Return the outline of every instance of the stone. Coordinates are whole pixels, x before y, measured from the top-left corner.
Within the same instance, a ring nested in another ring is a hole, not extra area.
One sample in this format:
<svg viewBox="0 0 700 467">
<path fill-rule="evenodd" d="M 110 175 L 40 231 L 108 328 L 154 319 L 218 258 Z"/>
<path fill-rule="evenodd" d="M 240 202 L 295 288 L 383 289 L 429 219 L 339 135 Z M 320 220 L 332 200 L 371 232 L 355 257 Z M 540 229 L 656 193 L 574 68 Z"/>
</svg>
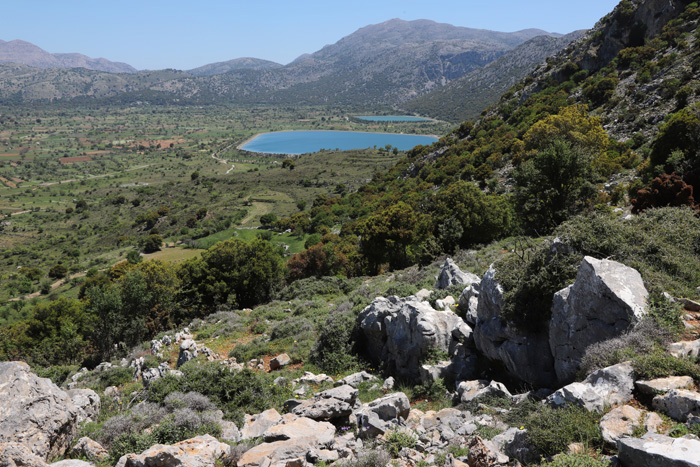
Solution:
<svg viewBox="0 0 700 467">
<path fill-rule="evenodd" d="M 431 294 L 432 296 L 433 291 L 425 289 L 422 289 L 413 296 L 419 301 L 424 302 L 422 301 L 427 301 L 430 296 Z"/>
<path fill-rule="evenodd" d="M 612 448 L 616 447 L 618 440 L 625 436 L 631 436 L 637 427 L 641 425 L 643 421 L 642 412 L 629 405 L 619 407 L 615 408 L 601 418 L 600 425 L 604 441 Z"/>
<path fill-rule="evenodd" d="M 49 464 L 50 467 L 95 467 L 91 462 L 87 462 L 82 460 L 74 459 L 67 459 L 60 461 Z"/>
<path fill-rule="evenodd" d="M 480 279 L 479 277 L 471 273 L 461 271 L 451 258 L 447 258 L 441 268 L 437 280 L 435 284 L 435 288 L 440 289 L 444 289 L 454 285 L 478 283 Z"/>
<path fill-rule="evenodd" d="M 17 442 L 26 445 L 34 455 L 45 458 L 62 456 L 69 447 L 77 429 L 78 411 L 68 395 L 48 379 L 36 376 L 25 362 L 0 362 L 0 425 L 0 443 Z"/>
<path fill-rule="evenodd" d="M 367 353 L 376 365 L 382 364 L 388 373 L 394 376 L 417 380 L 420 376 L 420 367 L 429 354 L 436 351 L 447 354 L 450 358 L 460 356 L 454 359 L 454 366 L 449 369 L 451 378 L 457 380 L 471 377 L 475 369 L 476 357 L 467 349 L 459 349 L 463 344 L 453 336 L 453 331 L 468 326 L 459 316 L 450 311 L 435 310 L 426 302 L 419 301 L 414 297 L 400 298 L 393 296 L 388 298 L 378 297 L 358 315 L 358 321 L 361 335 L 364 339 Z"/>
<path fill-rule="evenodd" d="M 301 438 L 287 440 L 260 444 L 245 452 L 237 462 L 237 467 L 302 467 L 306 465 L 306 454 L 317 449 L 312 440 Z"/>
<path fill-rule="evenodd" d="M 140 454 L 128 454 L 121 457 L 115 467 L 150 467 L 154 466 L 181 467 L 213 467 L 228 455 L 230 447 L 226 444 L 209 435 L 202 435 L 171 445 L 155 445 Z"/>
<path fill-rule="evenodd" d="M 395 385 L 395 379 L 392 377 L 388 377 L 384 382 L 381 388 L 381 389 L 385 391 L 389 391 L 393 389 Z"/>
<path fill-rule="evenodd" d="M 44 459 L 34 454 L 31 449 L 24 445 L 16 442 L 0 443 L 0 467 L 47 467 L 48 465 L 44 460 Z"/>
<path fill-rule="evenodd" d="M 102 445 L 88 437 L 81 437 L 73 447 L 70 454 L 75 457 L 83 457 L 92 461 L 106 461 L 109 457 L 109 453 Z"/>
<path fill-rule="evenodd" d="M 321 385 L 326 383 L 333 384 L 334 382 L 333 378 L 323 373 L 315 375 L 313 373 L 306 371 L 302 377 L 295 381 L 301 384 Z"/>
<path fill-rule="evenodd" d="M 475 325 L 477 320 L 477 314 L 479 295 L 479 289 L 480 279 L 479 281 L 467 286 L 462 292 L 458 300 L 458 306 L 460 310 L 464 314 L 466 322 L 471 325 Z"/>
<path fill-rule="evenodd" d="M 476 436 L 469 445 L 468 464 L 471 467 L 493 467 L 507 464 L 510 460 L 508 457 L 501 453 L 488 441 Z"/>
<path fill-rule="evenodd" d="M 220 422 L 221 428 L 221 435 L 218 437 L 223 441 L 237 443 L 241 438 L 241 434 L 234 422 L 223 420 Z"/>
<path fill-rule="evenodd" d="M 185 363 L 197 357 L 198 355 L 198 348 L 196 342 L 190 338 L 185 339 L 181 342 L 180 347 L 179 354 L 177 362 L 177 369 Z"/>
<path fill-rule="evenodd" d="M 683 341 L 669 344 L 668 349 L 670 354 L 677 358 L 698 358 L 700 355 L 700 339 L 692 341 Z"/>
<path fill-rule="evenodd" d="M 291 358 L 285 353 L 284 353 L 277 356 L 270 361 L 270 369 L 274 371 L 283 367 L 291 363 Z"/>
<path fill-rule="evenodd" d="M 635 385 L 640 393 L 649 397 L 664 394 L 674 389 L 683 389 L 692 388 L 693 384 L 693 380 L 692 377 L 686 376 L 672 376 L 670 377 L 662 378 L 646 381 L 636 381 Z"/>
<path fill-rule="evenodd" d="M 101 401 L 99 395 L 94 391 L 90 389 L 71 389 L 66 391 L 71 399 L 71 401 L 76 407 L 78 411 L 78 423 L 94 421 L 99 413 Z"/>
<path fill-rule="evenodd" d="M 512 400 L 513 397 L 506 387 L 501 382 L 482 380 L 474 380 L 460 382 L 457 388 L 458 396 L 461 402 L 465 403 L 473 401 L 478 401 L 485 398 L 504 398 Z"/>
<path fill-rule="evenodd" d="M 357 425 L 360 432 L 361 436 L 376 436 L 382 434 L 396 426 L 402 419 L 404 420 L 408 417 L 410 410 L 410 402 L 404 393 L 393 393 L 375 400 L 367 404 L 363 404 L 361 408 L 355 413 Z"/>
<path fill-rule="evenodd" d="M 658 433 L 661 429 L 665 422 L 657 413 L 653 412 L 647 412 L 644 417 L 644 426 L 646 431 L 653 433 Z"/>
<path fill-rule="evenodd" d="M 509 428 L 509 429 L 491 439 L 491 443 L 495 446 L 498 451 L 503 453 L 507 456 L 525 464 L 529 464 L 537 462 L 541 457 L 534 446 L 529 443 L 527 437 L 527 430 L 515 428 Z"/>
<path fill-rule="evenodd" d="M 674 389 L 665 394 L 654 397 L 652 404 L 653 409 L 661 412 L 678 421 L 684 422 L 688 420 L 689 415 L 700 416 L 700 393 L 694 391 L 682 390 L 678 390 Z"/>
<path fill-rule="evenodd" d="M 301 417 L 307 417 L 314 420 L 332 420 L 347 417 L 351 414 L 358 395 L 358 390 L 349 385 L 344 385 L 329 390 L 323 391 L 314 397 L 299 404 L 291 409 L 292 413 Z"/>
<path fill-rule="evenodd" d="M 453 361 L 449 360 L 437 362 L 436 364 L 427 364 L 419 366 L 419 378 L 422 384 L 426 385 L 434 382 L 440 379 L 444 379 L 450 376 Z"/>
<path fill-rule="evenodd" d="M 582 357 L 590 345 L 619 336 L 636 324 L 646 313 L 646 302 L 648 294 L 639 272 L 618 262 L 607 260 L 600 260 L 587 256 L 581 262 L 574 284 L 556 293 L 553 300 L 549 330 L 549 344 L 554 360 L 554 365 L 558 382 L 564 384 L 572 381 L 579 370 Z"/>
<path fill-rule="evenodd" d="M 624 467 L 700 467 L 700 441 L 692 439 L 680 438 L 672 438 L 658 434 L 647 434 L 640 439 L 629 437 L 622 438 L 618 442 L 618 457 L 620 464 Z"/>
<path fill-rule="evenodd" d="M 341 385 L 348 385 L 354 388 L 357 388 L 359 384 L 369 381 L 376 380 L 376 377 L 364 371 L 361 371 L 348 376 L 335 383 Z"/>
<path fill-rule="evenodd" d="M 456 303 L 455 299 L 451 296 L 444 297 L 446 298 L 436 300 L 436 308 L 439 310 L 448 311 L 452 311 L 453 307 Z"/>
<path fill-rule="evenodd" d="M 278 424 L 268 429 L 263 435 L 265 442 L 269 442 L 282 441 L 291 439 L 304 438 L 314 439 L 314 442 L 319 445 L 326 445 L 333 441 L 335 434 L 335 426 L 328 422 L 320 422 L 304 417 L 297 417 L 287 413 Z"/>
<path fill-rule="evenodd" d="M 548 397 L 546 401 L 549 405 L 557 407 L 572 403 L 584 408 L 589 411 L 603 412 L 605 408 L 625 404 L 631 400 L 634 383 L 633 376 L 634 370 L 629 362 L 625 362 L 599 370 L 591 374 L 582 382 L 572 383 L 558 390 Z"/>
<path fill-rule="evenodd" d="M 243 440 L 261 437 L 269 428 L 277 424 L 281 419 L 281 415 L 274 409 L 270 409 L 259 414 L 251 416 L 246 414 L 244 418 L 244 423 L 243 427 L 240 431 L 240 439 Z"/>
<path fill-rule="evenodd" d="M 556 379 L 552 354 L 549 346 L 547 329 L 537 332 L 527 332 L 516 329 L 508 324 L 501 316 L 503 304 L 503 287 L 495 280 L 496 271 L 493 264 L 481 279 L 476 321 L 473 334 L 476 347 L 482 355 L 494 361 L 502 362 L 510 374 L 519 379 L 534 386 L 545 387 L 552 386 Z"/>
</svg>

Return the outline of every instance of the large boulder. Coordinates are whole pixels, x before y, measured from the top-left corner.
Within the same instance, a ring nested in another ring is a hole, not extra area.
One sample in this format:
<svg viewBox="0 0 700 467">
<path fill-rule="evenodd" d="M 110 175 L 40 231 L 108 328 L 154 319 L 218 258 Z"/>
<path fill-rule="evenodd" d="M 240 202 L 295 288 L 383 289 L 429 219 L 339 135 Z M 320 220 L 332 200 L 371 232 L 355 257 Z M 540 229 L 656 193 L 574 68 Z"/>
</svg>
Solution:
<svg viewBox="0 0 700 467">
<path fill-rule="evenodd" d="M 656 396 L 652 401 L 652 405 L 654 409 L 665 414 L 674 419 L 683 422 L 687 421 L 689 416 L 700 416 L 700 393 L 694 391 L 682 390 L 678 390 L 674 389 L 663 395 Z"/>
<path fill-rule="evenodd" d="M 668 349 L 670 354 L 677 358 L 698 358 L 700 355 L 700 339 L 692 341 L 682 341 L 669 344 Z"/>
<path fill-rule="evenodd" d="M 393 296 L 388 298 L 378 297 L 358 315 L 359 327 L 366 344 L 366 354 L 378 364 L 383 364 L 387 371 L 396 376 L 415 380 L 419 378 L 421 365 L 431 352 L 443 352 L 454 359 L 455 365 L 449 369 L 454 380 L 469 378 L 473 372 L 476 359 L 468 349 L 473 345 L 471 328 L 457 315 L 451 311 L 435 310 L 426 302 L 421 302 L 415 297 L 400 298 Z"/>
<path fill-rule="evenodd" d="M 230 446 L 209 435 L 202 435 L 171 445 L 155 445 L 140 454 L 127 454 L 121 457 L 115 467 L 153 467 L 157 466 L 178 467 L 213 467 L 224 459 L 229 454 Z"/>
<path fill-rule="evenodd" d="M 291 439 L 304 438 L 312 438 L 318 445 L 325 445 L 329 444 L 333 441 L 335 434 L 335 426 L 328 422 L 321 422 L 303 417 L 298 417 L 292 414 L 286 414 L 277 425 L 269 428 L 263 435 L 264 441 L 269 442 L 282 441 Z"/>
<path fill-rule="evenodd" d="M 458 306 L 460 310 L 464 315 L 467 323 L 472 326 L 476 324 L 477 318 L 478 306 L 480 290 L 480 279 L 479 281 L 467 286 L 462 292 L 458 300 Z"/>
<path fill-rule="evenodd" d="M 261 437 L 269 428 L 277 424 L 281 419 L 281 415 L 273 408 L 256 415 L 245 415 L 243 428 L 240 431 L 240 439 L 243 440 Z"/>
<path fill-rule="evenodd" d="M 480 279 L 477 275 L 470 273 L 461 271 L 451 258 L 447 258 L 441 268 L 437 280 L 435 284 L 435 288 L 440 289 L 444 289 L 454 285 L 478 283 Z"/>
<path fill-rule="evenodd" d="M 16 442 L 25 445 L 36 455 L 43 458 L 56 457 L 63 455 L 69 447 L 77 429 L 78 411 L 68 395 L 48 379 L 36 376 L 25 362 L 0 362 L 0 443 Z"/>
<path fill-rule="evenodd" d="M 669 376 L 671 377 L 661 378 L 645 381 L 636 381 L 635 384 L 639 392 L 644 395 L 650 397 L 667 393 L 672 390 L 677 389 L 687 389 L 693 387 L 693 378 L 689 376 Z"/>
<path fill-rule="evenodd" d="M 87 459 L 91 461 L 106 461 L 109 457 L 109 453 L 102 445 L 88 437 L 81 437 L 71 451 L 71 455 L 74 457 L 79 457 Z"/>
<path fill-rule="evenodd" d="M 0 443 L 0 467 L 48 467 L 48 465 L 44 460 L 44 459 L 34 454 L 31 449 L 24 445 L 16 442 L 9 442 L 7 443 Z"/>
<path fill-rule="evenodd" d="M 495 278 L 496 270 L 492 265 L 482 279 L 479 288 L 479 295 L 476 322 L 473 335 L 477 349 L 485 356 L 491 360 L 502 362 L 511 374 L 523 381 L 536 386 L 546 387 L 551 386 L 556 379 L 554 369 L 553 360 L 548 342 L 547 328 L 537 332 L 527 332 L 514 328 L 502 317 L 503 297 L 504 290 Z"/>
<path fill-rule="evenodd" d="M 495 381 L 481 380 L 474 380 L 472 381 L 465 381 L 460 383 L 457 388 L 459 400 L 464 403 L 490 398 L 504 398 L 512 400 L 513 396 L 503 384 Z"/>
<path fill-rule="evenodd" d="M 559 407 L 571 403 L 591 411 L 602 413 L 606 407 L 616 406 L 628 403 L 632 398 L 632 392 L 634 388 L 633 369 L 630 363 L 626 362 L 596 371 L 588 376 L 583 382 L 572 383 L 556 391 L 546 399 L 548 404 L 555 407 Z"/>
<path fill-rule="evenodd" d="M 626 405 L 615 408 L 602 417 L 600 424 L 603 439 L 611 448 L 615 447 L 618 440 L 625 436 L 630 436 L 634 433 L 635 429 L 641 425 L 644 420 L 643 413 L 630 405 Z"/>
<path fill-rule="evenodd" d="M 358 428 L 362 436 L 376 436 L 384 433 L 395 427 L 403 420 L 407 419 L 410 411 L 410 402 L 404 393 L 394 393 L 385 396 L 363 405 L 355 414 Z"/>
<path fill-rule="evenodd" d="M 99 413 L 101 401 L 99 395 L 94 391 L 90 389 L 69 389 L 67 393 L 78 410 L 78 423 L 94 421 Z"/>
<path fill-rule="evenodd" d="M 619 336 L 635 324 L 645 315 L 648 293 L 639 272 L 618 262 L 607 260 L 599 260 L 587 256 L 582 261 L 574 284 L 556 293 L 553 301 L 549 333 L 549 343 L 554 360 L 554 366 L 559 383 L 565 384 L 572 381 L 580 368 L 581 360 L 587 348 L 593 344 Z"/>
<path fill-rule="evenodd" d="M 356 402 L 358 394 L 358 390 L 349 385 L 344 385 L 328 390 L 324 391 L 292 408 L 291 412 L 301 417 L 307 417 L 314 420 L 331 420 L 343 418 L 347 418 L 351 414 Z"/>
<path fill-rule="evenodd" d="M 622 467 L 700 467 L 700 441 L 692 439 L 680 438 L 672 438 L 657 434 L 647 434 L 640 439 L 629 437 L 621 438 L 618 442 L 618 458 Z"/>
</svg>

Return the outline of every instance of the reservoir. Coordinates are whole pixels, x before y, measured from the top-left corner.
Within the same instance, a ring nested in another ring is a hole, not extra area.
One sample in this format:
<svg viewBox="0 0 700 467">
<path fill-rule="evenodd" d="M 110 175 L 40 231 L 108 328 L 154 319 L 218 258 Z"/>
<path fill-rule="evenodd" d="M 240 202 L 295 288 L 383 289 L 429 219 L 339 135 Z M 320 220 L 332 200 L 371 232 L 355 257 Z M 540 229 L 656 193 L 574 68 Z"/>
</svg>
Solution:
<svg viewBox="0 0 700 467">
<path fill-rule="evenodd" d="M 331 150 L 338 149 L 342 150 L 363 149 L 374 147 L 383 147 L 390 145 L 401 150 L 408 150 L 418 145 L 429 145 L 437 141 L 436 137 L 429 136 L 383 133 L 356 132 L 344 131 L 285 131 L 260 134 L 240 147 L 240 149 L 253 152 L 276 154 L 301 154 L 318 152 L 323 149 Z"/>
<path fill-rule="evenodd" d="M 425 118 L 410 116 L 358 116 L 354 118 L 366 121 L 377 122 L 428 122 L 433 120 Z"/>
</svg>

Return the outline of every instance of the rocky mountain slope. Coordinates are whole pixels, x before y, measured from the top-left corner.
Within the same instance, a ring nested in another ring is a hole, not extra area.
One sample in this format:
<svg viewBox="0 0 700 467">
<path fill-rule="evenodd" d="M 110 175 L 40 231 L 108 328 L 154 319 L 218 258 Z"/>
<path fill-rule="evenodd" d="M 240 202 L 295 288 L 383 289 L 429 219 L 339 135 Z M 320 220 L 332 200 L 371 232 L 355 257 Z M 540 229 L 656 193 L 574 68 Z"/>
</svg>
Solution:
<svg viewBox="0 0 700 467">
<path fill-rule="evenodd" d="M 226 61 L 213 63 L 192 69 L 186 71 L 191 74 L 197 76 L 209 76 L 226 73 L 232 71 L 245 69 L 246 70 L 258 70 L 273 69 L 282 67 L 283 65 L 271 61 L 247 57 Z"/>
<path fill-rule="evenodd" d="M 6 65 L 0 67 L 0 98 L 7 100 L 20 99 L 24 101 L 81 97 L 111 98 L 116 101 L 129 100 L 217 102 L 313 104 L 342 104 L 393 105 L 421 95 L 492 61 L 528 39 L 547 33 L 533 29 L 510 33 L 504 33 L 464 28 L 422 20 L 409 22 L 396 19 L 381 24 L 368 26 L 312 54 L 303 56 L 284 67 L 241 66 L 239 61 L 234 70 L 231 63 L 196 69 L 195 73 L 203 76 L 175 75 L 167 70 L 118 78 L 102 74 L 87 75 L 79 73 L 62 75 L 43 70 L 28 70 Z M 79 81 L 84 88 L 72 86 Z M 215 74 L 222 70 L 228 70 L 222 74 Z"/>
<path fill-rule="evenodd" d="M 501 95 L 548 57 L 558 52 L 583 35 L 585 31 L 577 31 L 561 37 L 555 37 L 546 35 L 538 36 L 527 41 L 490 63 L 470 72 L 431 92 L 416 99 L 404 103 L 400 106 L 408 111 L 452 122 L 460 122 L 477 118 L 484 109 L 497 102 Z"/>
<path fill-rule="evenodd" d="M 117 62 L 113 62 L 103 58 L 91 58 L 78 53 L 49 53 L 37 46 L 28 42 L 20 40 L 14 40 L 10 41 L 0 41 L 0 63 L 13 63 L 26 65 L 32 67 L 44 69 L 49 68 L 59 68 L 63 69 L 82 68 L 110 73 L 134 73 L 138 70 L 125 63 Z"/>
</svg>

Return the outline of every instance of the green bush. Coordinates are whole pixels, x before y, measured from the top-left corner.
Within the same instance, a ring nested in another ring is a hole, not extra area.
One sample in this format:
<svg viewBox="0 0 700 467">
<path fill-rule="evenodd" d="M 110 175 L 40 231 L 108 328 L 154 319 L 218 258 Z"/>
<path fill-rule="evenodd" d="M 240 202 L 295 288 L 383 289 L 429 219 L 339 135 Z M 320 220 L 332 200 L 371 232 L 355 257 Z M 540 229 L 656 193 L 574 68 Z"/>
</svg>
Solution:
<svg viewBox="0 0 700 467">
<path fill-rule="evenodd" d="M 607 459 L 603 458 L 599 459 L 592 457 L 587 454 L 561 454 L 556 456 L 550 461 L 539 464 L 538 467 L 611 467 L 613 464 Z"/>
<path fill-rule="evenodd" d="M 393 458 L 397 458 L 400 451 L 404 448 L 408 448 L 413 449 L 415 446 L 417 441 L 413 434 L 406 431 L 399 430 L 395 430 L 388 433 L 385 438 L 385 447 L 391 456 Z"/>
<path fill-rule="evenodd" d="M 356 324 L 355 314 L 341 306 L 338 310 L 332 312 L 321 329 L 317 342 L 311 350 L 309 357 L 309 361 L 325 372 L 331 374 L 344 373 L 357 367 L 358 362 L 353 353 L 355 341 L 354 337 Z"/>
<path fill-rule="evenodd" d="M 604 444 L 599 424 L 600 420 L 600 415 L 575 406 L 571 405 L 564 408 L 556 409 L 546 406 L 541 407 L 538 411 L 530 414 L 524 424 L 527 431 L 527 437 L 534 447 L 545 456 L 551 456 L 566 451 L 570 443 L 580 443 L 589 448 L 602 448 Z"/>
<path fill-rule="evenodd" d="M 133 368 L 114 367 L 100 373 L 98 381 L 99 381 L 99 386 L 103 389 L 110 386 L 118 386 L 133 381 Z"/>
<path fill-rule="evenodd" d="M 65 365 L 63 366 L 37 367 L 33 367 L 33 371 L 40 377 L 49 379 L 58 386 L 61 386 L 66 380 L 70 374 L 78 370 L 80 366 L 74 365 Z"/>
<path fill-rule="evenodd" d="M 358 280 L 347 279 L 339 277 L 324 277 L 318 278 L 313 277 L 295 281 L 284 288 L 276 294 L 275 298 L 282 301 L 287 301 L 295 299 L 303 300 L 307 300 L 323 296 L 333 296 L 350 293 L 359 284 Z"/>
</svg>

